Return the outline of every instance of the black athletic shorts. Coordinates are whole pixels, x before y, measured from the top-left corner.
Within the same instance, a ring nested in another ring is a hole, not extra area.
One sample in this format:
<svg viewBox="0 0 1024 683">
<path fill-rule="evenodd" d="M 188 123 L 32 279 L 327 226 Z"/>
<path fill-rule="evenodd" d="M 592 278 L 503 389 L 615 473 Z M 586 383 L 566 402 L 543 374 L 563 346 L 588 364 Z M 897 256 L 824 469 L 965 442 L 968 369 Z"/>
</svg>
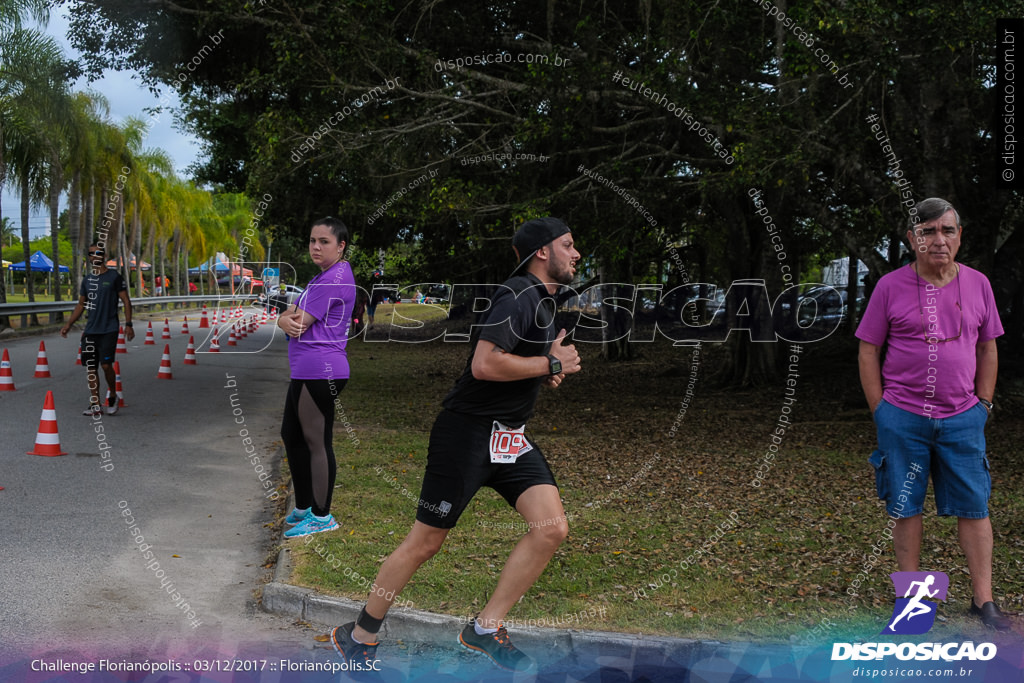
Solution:
<svg viewBox="0 0 1024 683">
<path fill-rule="evenodd" d="M 81 353 L 82 365 L 87 368 L 91 365 L 95 367 L 97 360 L 100 365 L 112 365 L 115 359 L 118 331 L 102 334 L 83 334 L 81 340 Z"/>
<path fill-rule="evenodd" d="M 518 497 L 530 487 L 543 484 L 557 485 L 553 475 L 539 448 L 532 440 L 528 439 L 533 449 L 519 457 L 515 463 L 490 463 L 489 447 L 492 420 L 453 412 L 445 409 L 438 416 L 431 431 L 428 449 L 428 459 L 416 515 L 417 520 L 432 527 L 452 529 L 472 498 L 483 485 L 498 491 L 514 509 Z"/>
</svg>

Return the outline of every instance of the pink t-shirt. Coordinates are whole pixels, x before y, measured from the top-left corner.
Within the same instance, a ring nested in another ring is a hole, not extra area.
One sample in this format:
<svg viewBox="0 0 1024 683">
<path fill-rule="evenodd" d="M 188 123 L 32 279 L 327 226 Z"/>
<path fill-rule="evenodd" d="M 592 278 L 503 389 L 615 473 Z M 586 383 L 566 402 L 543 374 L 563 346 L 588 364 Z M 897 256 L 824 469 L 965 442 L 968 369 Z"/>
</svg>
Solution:
<svg viewBox="0 0 1024 683">
<path fill-rule="evenodd" d="M 887 345 L 882 371 L 883 397 L 887 402 L 919 415 L 936 418 L 950 417 L 973 407 L 979 401 L 974 393 L 977 345 L 1002 335 L 1003 331 L 990 283 L 983 274 L 959 263 L 959 276 L 940 289 L 918 277 L 910 266 L 902 267 L 882 277 L 875 288 L 856 333 L 857 338 L 877 346 Z M 962 333 L 958 339 L 938 343 L 926 341 L 926 336 L 934 340 L 955 337 L 960 330 L 961 312 L 962 307 Z"/>
</svg>

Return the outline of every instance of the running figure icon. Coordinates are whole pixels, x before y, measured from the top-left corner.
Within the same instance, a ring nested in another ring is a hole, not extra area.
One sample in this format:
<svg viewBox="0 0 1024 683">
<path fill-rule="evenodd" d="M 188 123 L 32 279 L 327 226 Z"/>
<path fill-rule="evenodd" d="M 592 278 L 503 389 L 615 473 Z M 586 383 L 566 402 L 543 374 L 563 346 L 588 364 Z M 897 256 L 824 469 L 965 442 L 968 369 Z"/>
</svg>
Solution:
<svg viewBox="0 0 1024 683">
<path fill-rule="evenodd" d="M 897 597 L 895 603 L 891 620 L 882 633 L 887 634 L 924 634 L 933 626 L 938 603 L 932 600 L 944 601 L 948 590 L 949 580 L 943 572 L 895 572 L 890 575 L 892 579 Z"/>
<path fill-rule="evenodd" d="M 934 576 L 929 574 L 924 581 L 915 581 L 910 584 L 904 598 L 910 597 L 910 593 L 915 586 L 919 586 L 917 594 L 912 597 L 902 612 L 889 624 L 888 629 L 893 630 L 896 623 L 906 616 L 907 622 L 914 617 L 924 614 L 928 614 L 932 611 L 932 607 L 922 603 L 922 599 L 926 597 L 933 597 L 939 592 L 937 588 L 933 591 L 929 591 L 928 587 L 934 583 Z"/>
</svg>

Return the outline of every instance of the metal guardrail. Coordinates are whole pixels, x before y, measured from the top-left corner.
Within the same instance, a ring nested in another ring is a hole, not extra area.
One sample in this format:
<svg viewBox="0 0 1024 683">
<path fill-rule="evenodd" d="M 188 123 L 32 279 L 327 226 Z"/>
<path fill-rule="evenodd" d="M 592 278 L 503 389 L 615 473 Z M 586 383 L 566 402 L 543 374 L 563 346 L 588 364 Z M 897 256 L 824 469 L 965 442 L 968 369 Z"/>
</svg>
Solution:
<svg viewBox="0 0 1024 683">
<path fill-rule="evenodd" d="M 182 296 L 140 297 L 131 299 L 133 309 L 141 310 L 159 306 L 165 311 L 168 305 L 174 305 L 176 309 L 180 304 L 197 303 L 243 302 L 257 299 L 259 295 L 220 296 L 216 295 L 208 296 Z M 13 304 L 0 304 L 0 316 L 7 316 L 37 314 L 44 314 L 73 311 L 77 304 L 77 297 L 75 300 L 56 302 L 29 302 Z"/>
</svg>

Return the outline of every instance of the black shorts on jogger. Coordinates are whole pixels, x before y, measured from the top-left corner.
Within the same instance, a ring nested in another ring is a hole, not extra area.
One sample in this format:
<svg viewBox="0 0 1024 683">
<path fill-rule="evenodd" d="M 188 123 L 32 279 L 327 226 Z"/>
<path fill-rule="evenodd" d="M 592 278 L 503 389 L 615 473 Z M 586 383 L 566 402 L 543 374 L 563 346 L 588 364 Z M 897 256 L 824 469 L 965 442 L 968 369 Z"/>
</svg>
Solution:
<svg viewBox="0 0 1024 683">
<path fill-rule="evenodd" d="M 102 365 L 108 365 L 114 363 L 117 342 L 119 331 L 101 334 L 83 334 L 80 343 L 82 365 L 87 368 L 91 367 L 95 368 L 97 364 Z"/>
<path fill-rule="evenodd" d="M 472 498 L 481 487 L 486 486 L 496 490 L 513 508 L 521 494 L 532 486 L 544 484 L 557 485 L 553 475 L 538 446 L 530 439 L 533 449 L 520 456 L 515 463 L 490 463 L 489 447 L 492 420 L 443 410 L 432 427 L 428 449 L 428 459 L 416 515 L 417 520 L 432 527 L 448 529 L 453 528 Z"/>
</svg>

